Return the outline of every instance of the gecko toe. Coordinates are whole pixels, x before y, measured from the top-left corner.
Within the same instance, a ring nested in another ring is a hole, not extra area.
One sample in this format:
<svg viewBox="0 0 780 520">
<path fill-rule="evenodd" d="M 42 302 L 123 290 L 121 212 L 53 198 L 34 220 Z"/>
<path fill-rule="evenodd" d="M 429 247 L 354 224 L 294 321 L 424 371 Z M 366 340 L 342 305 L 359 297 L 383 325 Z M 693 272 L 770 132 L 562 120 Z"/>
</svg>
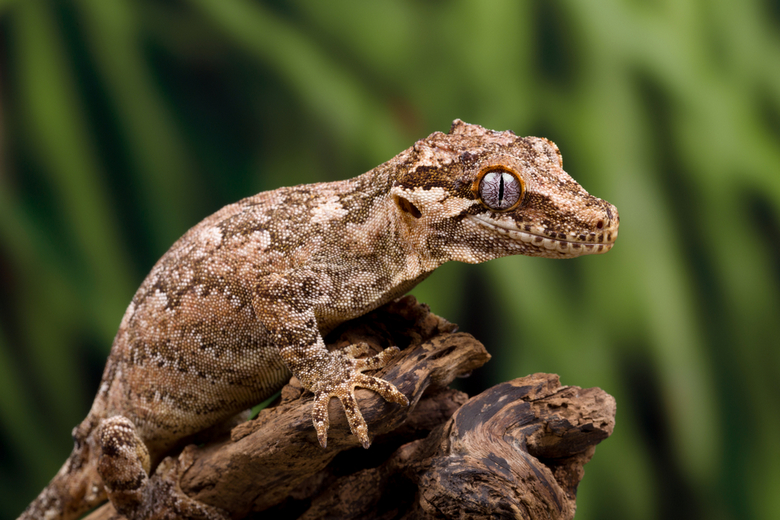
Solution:
<svg viewBox="0 0 780 520">
<path fill-rule="evenodd" d="M 353 357 L 357 357 L 366 354 L 370 352 L 370 348 L 368 344 L 364 342 L 359 342 L 350 345 L 344 348 L 342 352 L 349 356 Z"/>
<path fill-rule="evenodd" d="M 368 435 L 368 427 L 364 418 L 357 404 L 353 388 L 350 388 L 338 396 L 343 406 L 351 432 L 358 438 L 364 448 L 370 447 L 370 441 Z"/>
<path fill-rule="evenodd" d="M 357 386 L 371 390 L 377 393 L 383 398 L 388 401 L 407 406 L 409 402 L 405 395 L 398 390 L 396 386 L 382 379 L 375 377 L 361 374 Z"/>
<path fill-rule="evenodd" d="M 313 422 L 319 443 L 323 448 L 327 448 L 327 435 L 329 427 L 329 419 L 327 407 L 331 397 L 330 393 L 324 392 L 319 392 L 315 394 L 315 399 L 313 404 L 312 417 Z"/>
<path fill-rule="evenodd" d="M 382 368 L 388 364 L 400 351 L 398 347 L 393 346 L 385 349 L 381 352 L 368 358 L 354 360 L 356 361 L 356 370 L 360 371 L 367 370 L 374 370 Z"/>
</svg>

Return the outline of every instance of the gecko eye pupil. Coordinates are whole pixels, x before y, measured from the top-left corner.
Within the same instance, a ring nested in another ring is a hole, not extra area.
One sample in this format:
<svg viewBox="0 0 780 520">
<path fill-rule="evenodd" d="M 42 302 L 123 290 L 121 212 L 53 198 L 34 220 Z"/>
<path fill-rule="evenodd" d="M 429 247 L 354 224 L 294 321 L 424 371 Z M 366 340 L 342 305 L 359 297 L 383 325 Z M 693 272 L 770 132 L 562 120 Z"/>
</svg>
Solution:
<svg viewBox="0 0 780 520">
<path fill-rule="evenodd" d="M 520 198 L 523 189 L 520 181 L 516 176 L 508 172 L 502 170 L 488 172 L 482 178 L 479 185 L 479 195 L 485 205 L 489 208 L 495 210 L 505 210 L 514 206 Z"/>
</svg>

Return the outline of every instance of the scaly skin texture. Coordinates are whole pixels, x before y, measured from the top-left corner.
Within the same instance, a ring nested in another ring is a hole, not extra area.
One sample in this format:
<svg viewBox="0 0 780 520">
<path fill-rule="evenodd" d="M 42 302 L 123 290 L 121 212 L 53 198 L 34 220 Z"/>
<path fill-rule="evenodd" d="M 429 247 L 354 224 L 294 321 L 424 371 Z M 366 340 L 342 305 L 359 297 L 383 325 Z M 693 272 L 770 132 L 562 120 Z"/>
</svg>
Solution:
<svg viewBox="0 0 780 520">
<path fill-rule="evenodd" d="M 130 517 L 139 515 L 147 473 L 169 452 L 200 431 L 223 422 L 273 394 L 294 374 L 315 397 L 313 421 L 320 445 L 326 446 L 328 422 L 327 404 L 331 397 L 340 398 L 353 433 L 368 448 L 368 430 L 355 401 L 354 387 L 370 388 L 390 401 L 404 405 L 409 401 L 391 384 L 361 372 L 382 367 L 398 351 L 394 346 L 371 358 L 356 359 L 365 349 L 359 344 L 335 353 L 324 348 L 323 335 L 340 323 L 366 313 L 405 293 L 447 260 L 475 263 L 513 254 L 562 258 L 609 251 L 617 237 L 619 218 L 615 206 L 590 195 L 563 170 L 560 151 L 546 139 L 493 131 L 455 120 L 449 134 L 434 133 L 382 165 L 354 179 L 277 189 L 229 205 L 192 228 L 158 261 L 133 298 L 121 322 L 92 408 L 86 419 L 73 431 L 75 446 L 71 456 L 51 483 L 20 518 L 71 519 L 109 497 L 120 512 Z"/>
</svg>

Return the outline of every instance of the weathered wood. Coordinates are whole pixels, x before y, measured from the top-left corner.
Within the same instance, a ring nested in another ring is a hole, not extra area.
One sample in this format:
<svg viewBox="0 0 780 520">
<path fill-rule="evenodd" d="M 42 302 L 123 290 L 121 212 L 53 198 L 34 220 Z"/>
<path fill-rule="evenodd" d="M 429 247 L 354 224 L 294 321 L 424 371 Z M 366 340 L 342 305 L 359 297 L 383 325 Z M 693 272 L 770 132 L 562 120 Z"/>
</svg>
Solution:
<svg viewBox="0 0 780 520">
<path fill-rule="evenodd" d="M 459 409 L 447 423 L 426 441 L 429 453 L 418 467 L 420 474 L 417 484 L 420 490 L 417 518 L 521 518 L 525 519 L 574 518 L 576 489 L 583 474 L 583 466 L 593 455 L 596 444 L 610 435 L 614 426 L 615 403 L 613 398 L 601 390 L 561 386 L 557 375 L 535 374 L 495 386 L 472 399 Z"/>
<path fill-rule="evenodd" d="M 408 296 L 335 330 L 330 336 L 334 349 L 363 340 L 377 350 L 394 344 L 406 349 L 380 374 L 411 399 L 409 408 L 387 403 L 371 391 L 358 391 L 359 403 L 374 439 L 370 451 L 363 450 L 349 431 L 340 403 L 334 399 L 330 404 L 331 423 L 327 450 L 319 447 L 311 422 L 311 396 L 304 395 L 294 379 L 283 391 L 280 401 L 261 411 L 257 418 L 233 429 L 229 439 L 219 439 L 199 448 L 191 444 L 176 458 L 166 458 L 150 480 L 147 496 L 155 505 L 144 512 L 146 518 L 242 518 L 255 511 L 252 518 L 528 518 L 573 518 L 576 489 L 596 444 L 611 434 L 614 423 L 615 404 L 612 397 L 600 390 L 561 386 L 556 375 L 537 374 L 498 385 L 473 398 L 446 387 L 456 378 L 484 364 L 490 357 L 478 341 L 437 316 Z M 91 515 L 88 520 L 119 518 L 108 504 Z"/>
</svg>

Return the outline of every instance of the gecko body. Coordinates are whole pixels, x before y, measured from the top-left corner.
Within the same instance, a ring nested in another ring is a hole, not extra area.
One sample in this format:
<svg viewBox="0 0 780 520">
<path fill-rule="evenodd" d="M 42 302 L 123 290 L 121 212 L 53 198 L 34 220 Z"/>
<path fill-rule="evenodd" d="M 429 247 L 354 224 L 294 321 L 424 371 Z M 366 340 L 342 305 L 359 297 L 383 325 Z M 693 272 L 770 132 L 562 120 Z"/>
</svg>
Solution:
<svg viewBox="0 0 780 520">
<path fill-rule="evenodd" d="M 340 398 L 352 431 L 366 448 L 371 441 L 354 396 L 354 387 L 371 388 L 387 400 L 406 406 L 407 398 L 390 383 L 362 372 L 383 367 L 399 350 L 393 347 L 366 359 L 361 344 L 330 353 L 321 338 L 340 323 L 366 313 L 405 293 L 447 260 L 475 263 L 513 254 L 562 258 L 609 251 L 617 237 L 619 218 L 615 206 L 590 195 L 563 170 L 560 151 L 546 139 L 492 131 L 456 120 L 448 134 L 434 133 L 375 169 L 349 180 L 276 189 L 230 204 L 192 228 L 159 260 L 136 293 L 119 326 L 95 401 L 86 419 L 73 430 L 74 450 L 58 474 L 19 518 L 72 519 L 109 497 L 119 511 L 132 517 L 148 474 L 165 455 L 199 432 L 224 422 L 275 393 L 294 374 L 314 396 L 312 419 L 319 443 L 327 446 L 328 400 Z M 130 458 L 133 466 L 116 461 Z"/>
</svg>

